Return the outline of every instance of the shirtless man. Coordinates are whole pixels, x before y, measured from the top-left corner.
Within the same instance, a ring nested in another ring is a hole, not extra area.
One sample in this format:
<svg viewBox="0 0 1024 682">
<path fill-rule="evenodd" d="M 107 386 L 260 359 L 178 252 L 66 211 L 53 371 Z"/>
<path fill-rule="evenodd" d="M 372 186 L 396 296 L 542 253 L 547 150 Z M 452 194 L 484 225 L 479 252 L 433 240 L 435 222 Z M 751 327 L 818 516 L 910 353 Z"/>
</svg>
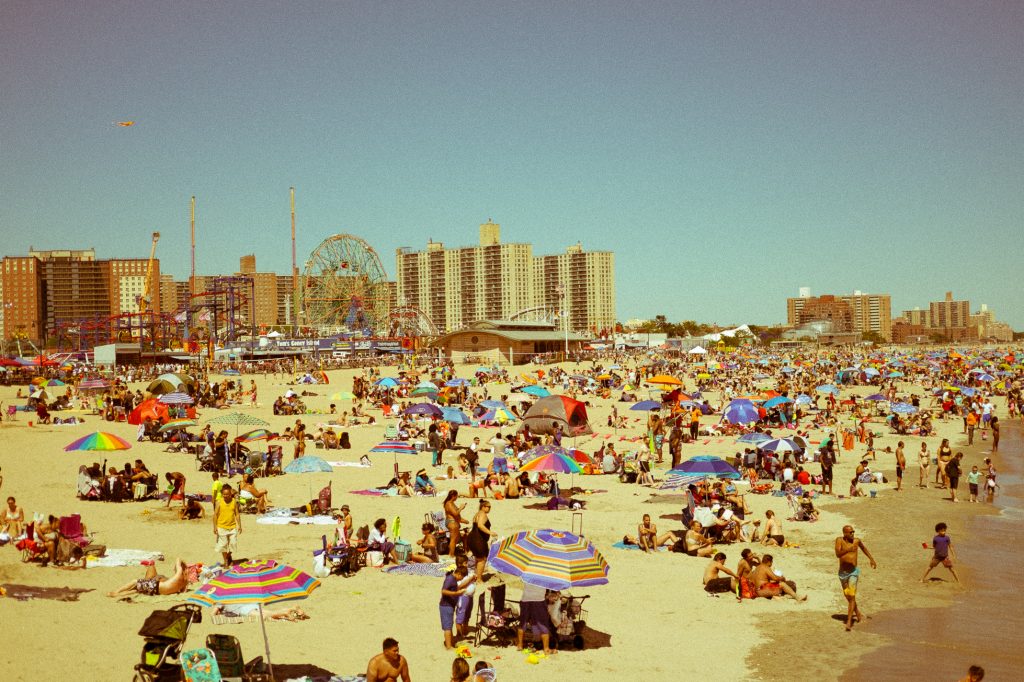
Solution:
<svg viewBox="0 0 1024 682">
<path fill-rule="evenodd" d="M 852 631 L 854 617 L 859 622 L 863 620 L 863 615 L 857 606 L 856 599 L 856 592 L 860 573 L 858 565 L 858 549 L 862 550 L 869 560 L 872 570 L 878 567 L 867 547 L 858 539 L 854 539 L 854 530 L 852 526 L 847 525 L 843 527 L 843 536 L 835 539 L 835 554 L 839 561 L 838 575 L 843 589 L 843 593 L 848 602 L 848 614 L 846 624 L 846 631 Z"/>
<path fill-rule="evenodd" d="M 766 517 L 767 521 L 761 543 L 765 546 L 777 546 L 782 547 L 785 543 L 785 537 L 782 530 L 781 522 L 776 516 L 773 510 L 766 510 Z"/>
<path fill-rule="evenodd" d="M 649 514 L 644 514 L 642 518 L 642 523 L 638 526 L 636 538 L 628 535 L 623 538 L 624 544 L 636 544 L 645 552 L 656 551 L 658 547 L 667 544 L 672 544 L 679 539 L 677 535 L 670 531 L 658 537 L 656 524 L 651 523 L 651 518 Z"/>
<path fill-rule="evenodd" d="M 184 592 L 187 586 L 186 563 L 179 558 L 176 562 L 176 570 L 174 575 L 169 578 L 157 574 L 155 566 L 151 563 L 147 566 L 144 578 L 132 581 L 114 591 L 108 593 L 108 597 L 119 598 L 124 598 L 136 593 L 149 596 L 162 595 L 169 595 Z"/>
<path fill-rule="evenodd" d="M 776 573 L 773 568 L 773 556 L 766 553 L 751 573 L 749 579 L 757 597 L 770 598 L 783 594 L 801 602 L 808 600 L 806 595 L 798 596 L 793 588 L 785 582 L 782 575 Z"/>
<path fill-rule="evenodd" d="M 755 567 L 759 564 L 760 557 L 749 548 L 744 548 L 741 553 L 741 558 L 737 566 L 736 576 L 738 580 L 750 579 L 750 575 Z"/>
<path fill-rule="evenodd" d="M 367 682 L 394 682 L 400 678 L 405 682 L 411 682 L 407 661 L 399 652 L 399 643 L 394 638 L 385 638 L 382 646 L 383 652 L 372 657 L 368 664 L 366 676 Z"/>
<path fill-rule="evenodd" d="M 704 572 L 703 579 L 704 590 L 710 594 L 729 592 L 735 592 L 739 601 L 738 583 L 739 576 L 725 566 L 726 556 L 723 552 L 718 552 L 713 558 L 712 562 L 710 562 Z M 721 577 L 720 572 L 724 572 L 728 577 Z"/>
<path fill-rule="evenodd" d="M 904 451 L 904 441 L 899 441 L 895 452 L 896 464 L 896 479 L 897 483 L 896 490 L 902 492 L 902 487 L 903 473 L 906 467 L 906 459 Z"/>
</svg>

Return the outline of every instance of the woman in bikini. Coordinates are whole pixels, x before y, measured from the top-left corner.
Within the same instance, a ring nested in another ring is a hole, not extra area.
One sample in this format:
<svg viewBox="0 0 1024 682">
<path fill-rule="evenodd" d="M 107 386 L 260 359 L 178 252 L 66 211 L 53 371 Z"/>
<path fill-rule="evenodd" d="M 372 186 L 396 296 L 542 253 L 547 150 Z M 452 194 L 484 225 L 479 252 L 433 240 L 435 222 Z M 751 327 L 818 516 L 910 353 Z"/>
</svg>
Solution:
<svg viewBox="0 0 1024 682">
<path fill-rule="evenodd" d="M 450 490 L 444 501 L 443 506 L 445 514 L 445 523 L 450 536 L 449 543 L 449 556 L 454 558 L 456 547 L 460 539 L 460 529 L 462 524 L 466 522 L 461 518 L 461 512 L 467 504 L 457 505 L 458 492 L 455 490 Z"/>
</svg>

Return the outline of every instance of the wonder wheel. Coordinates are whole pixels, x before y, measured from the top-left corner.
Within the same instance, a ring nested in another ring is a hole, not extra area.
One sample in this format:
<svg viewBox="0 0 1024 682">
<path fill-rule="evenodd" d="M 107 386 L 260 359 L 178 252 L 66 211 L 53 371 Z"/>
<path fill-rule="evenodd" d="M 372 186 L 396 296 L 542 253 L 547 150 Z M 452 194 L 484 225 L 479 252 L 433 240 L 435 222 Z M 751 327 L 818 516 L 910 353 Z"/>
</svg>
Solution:
<svg viewBox="0 0 1024 682">
<path fill-rule="evenodd" d="M 320 328 L 322 333 L 357 332 L 369 336 L 385 335 L 388 330 L 391 289 L 379 256 L 369 244 L 362 239 L 348 234 L 338 234 L 327 238 L 312 252 L 306 264 L 301 285 L 300 312 L 303 325 Z"/>
</svg>

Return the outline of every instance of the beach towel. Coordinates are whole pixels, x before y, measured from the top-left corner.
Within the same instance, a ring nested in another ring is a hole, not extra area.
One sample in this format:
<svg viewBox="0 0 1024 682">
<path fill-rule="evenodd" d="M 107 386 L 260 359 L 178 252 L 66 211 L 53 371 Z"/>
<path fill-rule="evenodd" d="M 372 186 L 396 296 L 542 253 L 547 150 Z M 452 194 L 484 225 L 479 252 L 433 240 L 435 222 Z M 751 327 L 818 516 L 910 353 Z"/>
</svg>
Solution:
<svg viewBox="0 0 1024 682">
<path fill-rule="evenodd" d="M 383 568 L 383 572 L 388 574 L 403 575 L 412 575 L 428 577 L 443 577 L 454 564 L 450 563 L 408 563 Z"/>
<path fill-rule="evenodd" d="M 368 463 L 356 462 L 334 461 L 328 461 L 327 463 L 331 466 L 336 468 L 341 467 L 369 468 L 371 465 Z"/>
<path fill-rule="evenodd" d="M 95 557 L 90 555 L 86 556 L 86 568 L 131 566 L 142 565 L 142 561 L 154 561 L 163 560 L 164 556 L 161 552 L 155 551 L 132 549 L 114 549 L 108 548 L 103 556 Z"/>
<path fill-rule="evenodd" d="M 271 515 L 261 515 L 256 518 L 256 523 L 264 525 L 335 525 L 336 521 L 332 517 L 323 515 L 309 516 L 289 516 L 273 514 Z"/>
<path fill-rule="evenodd" d="M 621 541 L 618 541 L 612 545 L 613 548 L 627 550 L 640 550 L 640 547 L 637 545 L 633 545 L 627 544 Z M 658 551 L 668 551 L 668 547 L 666 546 L 657 547 Z"/>
<path fill-rule="evenodd" d="M 352 494 L 368 496 L 385 496 L 385 494 L 382 490 L 374 489 L 366 489 L 364 490 L 357 490 L 351 491 Z"/>
</svg>

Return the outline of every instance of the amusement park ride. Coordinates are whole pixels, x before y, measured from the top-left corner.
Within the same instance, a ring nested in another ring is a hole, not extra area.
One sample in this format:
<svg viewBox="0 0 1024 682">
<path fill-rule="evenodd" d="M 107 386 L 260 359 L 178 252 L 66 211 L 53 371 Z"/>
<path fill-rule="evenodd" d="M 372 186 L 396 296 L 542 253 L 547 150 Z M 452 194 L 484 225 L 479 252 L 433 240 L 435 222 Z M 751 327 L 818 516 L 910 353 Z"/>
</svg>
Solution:
<svg viewBox="0 0 1024 682">
<path fill-rule="evenodd" d="M 365 240 L 350 234 L 335 234 L 325 239 L 309 256 L 292 297 L 292 309 L 297 311 L 295 323 L 278 327 L 291 327 L 292 335 L 308 338 L 340 336 L 350 338 L 402 338 L 404 347 L 414 347 L 427 338 L 437 336 L 440 332 L 427 315 L 414 306 L 398 305 L 394 300 L 394 287 L 388 280 L 379 256 Z M 154 262 L 160 234 L 154 231 L 143 293 L 138 299 L 138 312 L 58 322 L 50 331 L 59 352 L 82 352 L 107 343 L 138 343 L 144 352 L 174 350 L 195 353 L 236 344 L 254 343 L 265 329 L 255 327 L 250 315 L 255 294 L 253 278 L 245 275 L 216 277 L 208 290 L 190 294 L 186 302 L 171 313 L 152 309 L 156 284 Z"/>
</svg>

